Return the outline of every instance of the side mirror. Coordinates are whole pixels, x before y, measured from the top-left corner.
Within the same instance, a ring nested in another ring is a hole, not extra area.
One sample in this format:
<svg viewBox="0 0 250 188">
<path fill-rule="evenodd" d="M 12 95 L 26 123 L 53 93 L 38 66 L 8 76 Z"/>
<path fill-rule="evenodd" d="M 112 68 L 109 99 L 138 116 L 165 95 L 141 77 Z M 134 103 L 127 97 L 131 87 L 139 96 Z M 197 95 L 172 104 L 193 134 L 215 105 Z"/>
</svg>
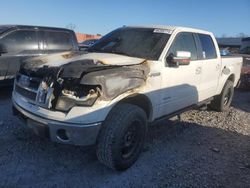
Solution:
<svg viewBox="0 0 250 188">
<path fill-rule="evenodd" d="M 176 55 L 175 57 L 172 53 L 167 57 L 167 61 L 170 65 L 171 66 L 175 66 L 177 67 L 183 65 L 189 65 L 191 60 L 191 53 L 187 51 L 178 51 L 177 50 Z"/>
</svg>

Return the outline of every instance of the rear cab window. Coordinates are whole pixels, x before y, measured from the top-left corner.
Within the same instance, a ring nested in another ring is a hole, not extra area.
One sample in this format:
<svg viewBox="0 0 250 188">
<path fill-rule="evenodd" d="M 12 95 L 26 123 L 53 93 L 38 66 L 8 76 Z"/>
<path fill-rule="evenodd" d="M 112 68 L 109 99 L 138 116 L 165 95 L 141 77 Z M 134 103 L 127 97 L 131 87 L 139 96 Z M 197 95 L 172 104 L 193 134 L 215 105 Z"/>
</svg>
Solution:
<svg viewBox="0 0 250 188">
<path fill-rule="evenodd" d="M 201 48 L 201 59 L 215 59 L 217 58 L 217 54 L 214 43 L 210 35 L 204 34 L 197 34 L 198 38 L 200 42 Z"/>
</svg>

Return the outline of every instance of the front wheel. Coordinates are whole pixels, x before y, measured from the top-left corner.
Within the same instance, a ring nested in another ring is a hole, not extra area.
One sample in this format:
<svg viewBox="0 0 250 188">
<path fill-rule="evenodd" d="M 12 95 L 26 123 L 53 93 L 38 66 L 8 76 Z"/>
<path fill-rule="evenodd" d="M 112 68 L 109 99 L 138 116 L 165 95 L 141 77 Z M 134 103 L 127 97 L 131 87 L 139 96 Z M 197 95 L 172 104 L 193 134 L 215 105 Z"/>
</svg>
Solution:
<svg viewBox="0 0 250 188">
<path fill-rule="evenodd" d="M 119 171 L 124 170 L 132 166 L 139 156 L 143 147 L 147 130 L 147 118 L 145 113 L 142 109 L 137 106 L 129 104 L 123 103 L 117 105 L 110 113 L 105 121 L 102 129 L 99 136 L 97 146 L 97 156 L 100 162 L 111 168 Z"/>
<path fill-rule="evenodd" d="M 225 83 L 225 84 L 223 89 L 220 95 L 216 96 L 212 102 L 211 101 L 211 105 L 212 109 L 219 111 L 224 111 L 228 109 L 231 103 L 233 98 L 234 90 L 233 82 L 229 80 Z"/>
</svg>

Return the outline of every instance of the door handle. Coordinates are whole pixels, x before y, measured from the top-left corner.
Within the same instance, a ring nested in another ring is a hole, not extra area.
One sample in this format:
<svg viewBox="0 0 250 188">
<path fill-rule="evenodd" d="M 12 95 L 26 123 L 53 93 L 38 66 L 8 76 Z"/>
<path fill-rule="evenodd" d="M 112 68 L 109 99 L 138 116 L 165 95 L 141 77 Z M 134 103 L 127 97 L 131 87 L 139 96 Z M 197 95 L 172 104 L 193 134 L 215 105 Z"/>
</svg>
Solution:
<svg viewBox="0 0 250 188">
<path fill-rule="evenodd" d="M 201 67 L 197 67 L 195 71 L 196 74 L 201 74 L 202 70 L 202 68 Z"/>
</svg>

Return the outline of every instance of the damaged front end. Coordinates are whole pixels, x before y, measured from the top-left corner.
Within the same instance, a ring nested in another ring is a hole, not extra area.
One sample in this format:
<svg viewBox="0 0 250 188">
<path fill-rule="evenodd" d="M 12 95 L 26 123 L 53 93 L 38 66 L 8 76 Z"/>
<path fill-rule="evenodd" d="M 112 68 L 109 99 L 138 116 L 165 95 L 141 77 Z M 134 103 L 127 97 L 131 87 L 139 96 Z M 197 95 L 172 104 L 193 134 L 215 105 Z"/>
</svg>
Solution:
<svg viewBox="0 0 250 188">
<path fill-rule="evenodd" d="M 58 91 L 56 98 L 54 101 L 54 105 L 52 105 L 52 108 L 57 110 L 66 112 L 70 110 L 72 107 L 77 106 L 92 106 L 100 95 L 101 95 L 101 90 L 100 86 L 96 85 L 80 85 L 70 86 L 66 84 Z"/>
<path fill-rule="evenodd" d="M 145 61 L 135 65 L 122 66 L 118 65 L 108 65 L 101 62 L 101 61 L 89 59 L 77 60 L 57 67 L 43 66 L 38 68 L 36 67 L 28 67 L 23 66 L 16 78 L 15 83 L 15 91 L 29 102 L 48 109 L 61 111 L 63 112 L 67 112 L 75 106 L 93 106 L 97 100 L 109 101 L 127 91 L 140 87 L 145 83 L 149 69 L 147 64 Z"/>
</svg>

